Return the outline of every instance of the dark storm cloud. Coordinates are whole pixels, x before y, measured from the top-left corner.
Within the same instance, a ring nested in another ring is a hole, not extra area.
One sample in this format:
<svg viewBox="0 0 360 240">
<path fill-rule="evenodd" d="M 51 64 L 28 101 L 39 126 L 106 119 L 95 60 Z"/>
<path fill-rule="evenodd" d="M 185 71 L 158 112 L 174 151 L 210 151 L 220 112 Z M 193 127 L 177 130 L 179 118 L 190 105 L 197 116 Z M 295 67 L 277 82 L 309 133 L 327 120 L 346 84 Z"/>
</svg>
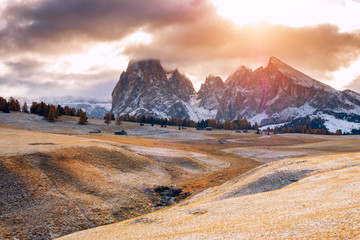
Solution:
<svg viewBox="0 0 360 240">
<path fill-rule="evenodd" d="M 12 4 L 5 9 L 4 14 L 7 24 L 6 28 L 0 31 L 0 47 L 4 51 L 8 50 L 35 51 L 45 52 L 50 51 L 61 52 L 74 50 L 88 41 L 107 41 L 118 40 L 140 28 L 150 31 L 155 28 L 180 23 L 191 23 L 195 18 L 200 17 L 212 8 L 206 1 L 198 0 L 187 0 L 183 1 L 171 0 L 167 1 L 159 0 L 148 0 L 146 1 L 138 0 L 47 0 L 36 4 L 29 4 L 24 3 Z"/>
</svg>

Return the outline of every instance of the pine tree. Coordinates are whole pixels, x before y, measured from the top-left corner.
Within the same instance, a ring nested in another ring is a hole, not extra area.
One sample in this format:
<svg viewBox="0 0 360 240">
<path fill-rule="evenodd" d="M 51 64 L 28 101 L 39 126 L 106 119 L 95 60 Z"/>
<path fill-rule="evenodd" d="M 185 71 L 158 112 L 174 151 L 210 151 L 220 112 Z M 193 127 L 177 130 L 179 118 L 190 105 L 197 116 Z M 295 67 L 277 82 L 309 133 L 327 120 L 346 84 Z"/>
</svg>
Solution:
<svg viewBox="0 0 360 240">
<path fill-rule="evenodd" d="M 275 127 L 274 130 L 274 135 L 279 133 L 279 131 L 278 127 Z"/>
<path fill-rule="evenodd" d="M 54 122 L 56 117 L 56 115 L 54 109 L 55 108 L 50 108 L 50 110 L 48 116 L 48 121 L 50 122 Z"/>
<path fill-rule="evenodd" d="M 0 111 L 3 111 L 4 108 L 6 103 L 7 103 L 6 99 L 1 97 L 0 98 Z"/>
<path fill-rule="evenodd" d="M 30 108 L 30 113 L 33 114 L 37 114 L 37 110 L 38 106 L 37 102 L 32 102 L 32 104 Z"/>
<path fill-rule="evenodd" d="M 84 125 L 87 123 L 87 119 L 88 119 L 85 112 L 81 112 L 79 119 L 79 122 L 77 123 Z"/>
<path fill-rule="evenodd" d="M 121 123 L 121 118 L 119 115 L 116 120 L 116 125 L 121 125 L 122 121 Z"/>
<path fill-rule="evenodd" d="M 335 134 L 338 135 L 342 135 L 342 130 L 341 129 L 337 129 Z"/>
<path fill-rule="evenodd" d="M 19 101 L 16 99 L 15 100 L 15 111 L 20 111 L 21 109 Z"/>
<path fill-rule="evenodd" d="M 111 113 L 107 113 L 104 117 L 104 121 L 107 125 L 110 124 L 111 124 L 112 113 L 111 115 Z"/>
<path fill-rule="evenodd" d="M 4 105 L 3 112 L 6 113 L 10 113 L 10 106 L 9 102 L 6 102 L 5 107 Z"/>
<path fill-rule="evenodd" d="M 22 107 L 22 112 L 27 113 L 29 113 L 28 107 L 26 102 L 25 101 Z"/>
</svg>

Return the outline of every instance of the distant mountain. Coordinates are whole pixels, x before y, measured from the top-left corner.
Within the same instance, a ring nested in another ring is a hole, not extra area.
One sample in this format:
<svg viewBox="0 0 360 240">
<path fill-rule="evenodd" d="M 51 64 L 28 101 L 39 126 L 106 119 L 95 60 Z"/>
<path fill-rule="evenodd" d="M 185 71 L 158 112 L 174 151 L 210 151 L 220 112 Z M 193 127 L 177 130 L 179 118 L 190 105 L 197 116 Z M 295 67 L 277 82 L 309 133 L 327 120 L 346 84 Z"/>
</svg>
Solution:
<svg viewBox="0 0 360 240">
<path fill-rule="evenodd" d="M 32 101 L 42 102 L 42 101 L 48 104 L 52 104 L 56 105 L 60 104 L 62 106 L 68 106 L 72 108 L 81 109 L 86 112 L 88 118 L 103 118 L 105 114 L 110 112 L 112 104 L 111 99 L 93 98 L 78 97 L 66 96 L 61 97 L 41 97 L 37 99 L 18 98 L 21 103 L 26 102 L 30 108 Z"/>
<path fill-rule="evenodd" d="M 197 121 L 202 119 L 213 118 L 219 120 L 232 120 L 242 118 L 246 118 L 253 123 L 258 122 L 261 126 L 268 125 L 284 124 L 306 116 L 319 117 L 325 120 L 325 125 L 330 131 L 334 131 L 338 128 L 348 132 L 355 128 L 360 128 L 360 94 L 349 90 L 339 91 L 306 75 L 284 63 L 275 57 L 271 57 L 266 68 L 260 67 L 254 71 L 244 66 L 239 67 L 224 83 L 220 77 L 210 75 L 201 86 L 200 90 L 196 93 L 190 80 L 176 70 L 172 71 L 165 71 L 158 60 L 145 60 L 134 62 L 130 62 L 126 71 L 122 73 L 120 79 L 112 93 L 112 112 L 119 115 L 128 113 L 132 115 L 150 115 L 158 117 L 171 117 L 191 119 Z"/>
</svg>

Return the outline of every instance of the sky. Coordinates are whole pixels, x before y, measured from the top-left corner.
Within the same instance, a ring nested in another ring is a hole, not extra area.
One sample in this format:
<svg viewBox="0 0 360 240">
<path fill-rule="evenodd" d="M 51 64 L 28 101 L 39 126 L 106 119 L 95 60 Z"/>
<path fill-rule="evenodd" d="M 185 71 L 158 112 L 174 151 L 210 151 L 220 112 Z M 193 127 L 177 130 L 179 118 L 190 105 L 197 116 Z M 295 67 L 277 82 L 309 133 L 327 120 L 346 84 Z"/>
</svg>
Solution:
<svg viewBox="0 0 360 240">
<path fill-rule="evenodd" d="M 208 74 L 217 75 L 224 80 L 240 66 L 244 65 L 255 69 L 261 66 L 266 66 L 270 57 L 274 56 L 298 70 L 339 90 L 350 89 L 360 92 L 360 4 L 359 0 L 180 0 L 0 0 L 0 96 L 13 96 L 34 98 L 44 96 L 78 96 L 104 98 L 109 98 L 117 81 L 131 59 L 159 59 L 166 70 L 178 69 L 189 77 L 197 90 Z"/>
</svg>

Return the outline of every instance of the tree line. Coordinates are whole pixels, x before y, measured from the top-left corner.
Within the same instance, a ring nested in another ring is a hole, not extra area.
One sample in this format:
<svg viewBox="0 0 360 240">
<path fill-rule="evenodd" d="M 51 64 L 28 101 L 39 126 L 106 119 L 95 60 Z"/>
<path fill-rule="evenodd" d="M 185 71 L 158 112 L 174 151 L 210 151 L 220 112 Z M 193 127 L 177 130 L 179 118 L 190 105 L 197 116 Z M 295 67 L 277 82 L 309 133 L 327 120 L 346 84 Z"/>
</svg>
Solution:
<svg viewBox="0 0 360 240">
<path fill-rule="evenodd" d="M 87 121 L 86 113 L 80 109 L 72 108 L 68 106 L 63 107 L 60 105 L 47 104 L 42 101 L 39 103 L 35 101 L 31 103 L 30 109 L 25 101 L 20 109 L 20 104 L 18 100 L 12 97 L 10 97 L 7 101 L 4 97 L 0 97 L 0 111 L 6 113 L 10 113 L 10 111 L 17 112 L 21 111 L 25 113 L 29 113 L 38 115 L 42 116 L 50 122 L 54 122 L 60 115 L 76 116 L 80 117 L 79 124 L 85 124 Z"/>
<path fill-rule="evenodd" d="M 210 127 L 216 129 L 234 130 L 241 129 L 248 129 L 248 130 L 252 129 L 256 130 L 259 129 L 259 125 L 255 122 L 252 126 L 251 122 L 245 119 L 241 119 L 230 121 L 229 120 L 222 122 L 218 120 L 213 119 L 209 119 L 203 120 L 196 122 L 192 120 L 189 120 L 185 118 L 181 119 L 175 118 L 173 117 L 168 119 L 166 118 L 159 118 L 152 116 L 147 116 L 143 115 L 135 116 L 127 114 L 123 115 L 119 115 L 116 119 L 118 121 L 135 122 L 139 123 L 156 124 L 164 126 L 173 126 L 192 127 L 196 127 L 203 128 Z M 115 118 L 113 115 L 112 117 L 113 121 Z"/>
<path fill-rule="evenodd" d="M 8 100 L 4 99 L 6 98 L 0 97 L 0 111 L 1 111 L 5 113 L 10 113 L 10 111 L 20 111 L 20 104 L 18 100 L 12 97 L 11 96 Z M 25 110 L 28 111 L 27 109 L 27 105 L 25 105 Z"/>
</svg>

